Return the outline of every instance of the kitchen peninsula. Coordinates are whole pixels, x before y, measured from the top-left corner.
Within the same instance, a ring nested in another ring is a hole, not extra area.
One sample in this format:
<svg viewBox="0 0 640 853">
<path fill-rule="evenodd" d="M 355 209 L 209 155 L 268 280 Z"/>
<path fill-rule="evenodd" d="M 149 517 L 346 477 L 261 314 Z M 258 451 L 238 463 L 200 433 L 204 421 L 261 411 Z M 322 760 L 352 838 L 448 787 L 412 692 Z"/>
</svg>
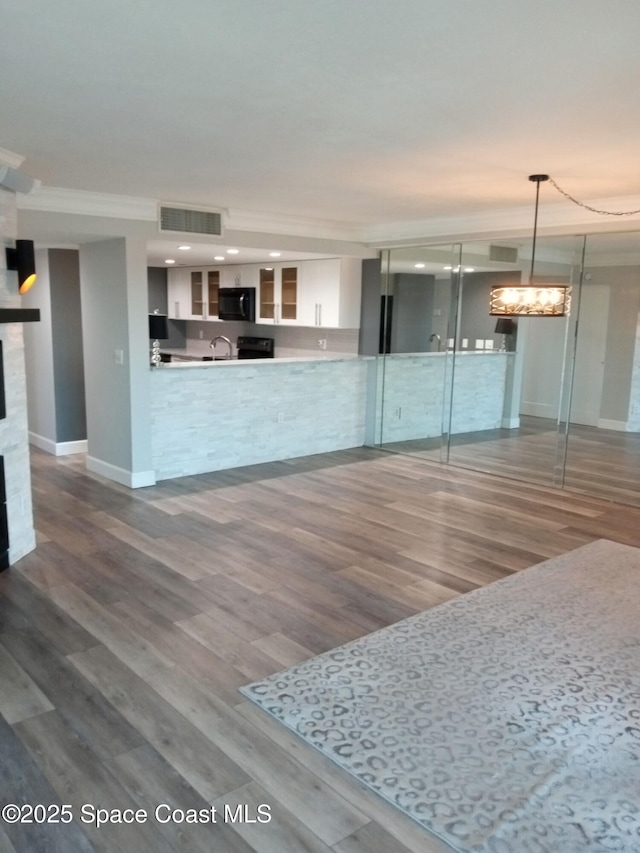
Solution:
<svg viewBox="0 0 640 853">
<path fill-rule="evenodd" d="M 156 480 L 166 479 L 362 446 L 378 440 L 393 422 L 392 435 L 396 441 L 439 434 L 442 426 L 445 371 L 451 367 L 453 353 L 435 352 L 362 357 L 356 356 L 177 362 L 151 368 L 152 450 Z M 514 353 L 456 353 L 456 404 L 452 432 L 468 432 L 505 426 L 505 394 L 514 360 Z M 403 376 L 402 383 L 389 383 L 394 396 L 384 396 L 384 371 Z"/>
<path fill-rule="evenodd" d="M 348 356 L 316 359 L 292 358 L 171 363 L 151 370 L 153 464 L 158 480 L 349 448 L 364 445 L 367 372 L 374 360 Z"/>
</svg>

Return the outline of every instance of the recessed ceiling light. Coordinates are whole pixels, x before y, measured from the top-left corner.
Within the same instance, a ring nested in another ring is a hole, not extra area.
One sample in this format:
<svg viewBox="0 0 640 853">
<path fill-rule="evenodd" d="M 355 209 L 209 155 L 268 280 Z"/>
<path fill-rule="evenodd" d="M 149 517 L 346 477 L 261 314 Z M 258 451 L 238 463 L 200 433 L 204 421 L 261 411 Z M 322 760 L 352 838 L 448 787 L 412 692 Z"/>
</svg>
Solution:
<svg viewBox="0 0 640 853">
<path fill-rule="evenodd" d="M 227 249 L 227 254 L 238 254 L 240 250 L 236 249 Z"/>
<path fill-rule="evenodd" d="M 475 271 L 475 268 L 471 267 L 466 267 L 465 269 L 464 267 L 464 272 L 470 273 Z"/>
<path fill-rule="evenodd" d="M 274 251 L 275 252 L 270 252 L 269 255 L 271 257 L 280 257 L 282 253 L 278 252 Z"/>
<path fill-rule="evenodd" d="M 174 264 L 175 262 L 175 260 L 173 259 L 166 259 L 165 262 L 167 264 Z"/>
<path fill-rule="evenodd" d="M 414 266 L 415 268 L 420 269 L 425 268 L 425 264 L 423 263 L 418 263 L 414 264 Z"/>
<path fill-rule="evenodd" d="M 225 257 L 220 255 L 214 257 L 214 260 L 219 261 L 224 261 L 225 259 Z"/>
<path fill-rule="evenodd" d="M 188 245 L 181 245 L 177 247 L 179 248 L 178 249 L 182 251 L 190 250 L 192 247 Z"/>
<path fill-rule="evenodd" d="M 453 269 L 454 268 L 450 265 L 448 265 L 443 267 L 444 270 L 448 270 L 449 271 Z"/>
<path fill-rule="evenodd" d="M 269 267 L 265 267 L 264 270 L 267 271 L 273 271 L 274 268 Z"/>
</svg>

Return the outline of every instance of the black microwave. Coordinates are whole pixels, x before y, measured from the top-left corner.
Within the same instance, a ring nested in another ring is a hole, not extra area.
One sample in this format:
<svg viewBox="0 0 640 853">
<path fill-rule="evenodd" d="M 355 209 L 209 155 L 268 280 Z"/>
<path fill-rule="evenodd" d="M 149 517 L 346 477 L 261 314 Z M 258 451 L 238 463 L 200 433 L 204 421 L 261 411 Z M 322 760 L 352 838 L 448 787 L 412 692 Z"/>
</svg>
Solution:
<svg viewBox="0 0 640 853">
<path fill-rule="evenodd" d="M 255 318 L 256 289 L 247 287 L 234 287 L 230 288 L 220 288 L 218 296 L 218 317 L 222 320 L 238 320 L 254 322 Z"/>
</svg>

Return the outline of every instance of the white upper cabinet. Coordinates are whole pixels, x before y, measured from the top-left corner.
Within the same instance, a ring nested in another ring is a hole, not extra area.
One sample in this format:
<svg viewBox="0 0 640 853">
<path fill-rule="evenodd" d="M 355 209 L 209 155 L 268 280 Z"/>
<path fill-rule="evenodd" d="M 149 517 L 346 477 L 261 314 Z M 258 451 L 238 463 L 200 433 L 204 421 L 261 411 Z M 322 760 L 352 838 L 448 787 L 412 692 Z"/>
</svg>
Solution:
<svg viewBox="0 0 640 853">
<path fill-rule="evenodd" d="M 294 325 L 308 327 L 343 328 L 358 328 L 360 320 L 361 282 L 361 260 L 356 258 L 333 258 L 266 265 L 255 264 L 231 265 L 212 268 L 183 268 L 168 270 L 168 316 L 173 319 L 194 320 L 216 320 L 218 312 L 218 291 L 220 287 L 256 287 L 256 323 L 264 325 Z"/>
<path fill-rule="evenodd" d="M 360 259 L 346 258 L 337 258 L 306 261 L 300 264 L 299 313 L 301 325 L 334 328 L 358 328 L 360 323 L 361 283 L 361 274 L 362 263 Z"/>
<path fill-rule="evenodd" d="M 298 304 L 298 289 L 299 269 L 298 265 L 276 264 L 278 265 L 258 267 L 258 293 L 256 322 L 263 324 L 301 325 Z"/>
<path fill-rule="evenodd" d="M 191 319 L 190 270 L 182 268 L 168 270 L 167 284 L 168 310 L 168 317 L 172 319 Z"/>
<path fill-rule="evenodd" d="M 217 319 L 218 311 L 218 292 L 220 284 L 220 274 L 219 270 L 203 269 L 190 269 L 182 268 L 168 270 L 168 316 L 173 319 L 196 320 L 212 320 Z"/>
</svg>

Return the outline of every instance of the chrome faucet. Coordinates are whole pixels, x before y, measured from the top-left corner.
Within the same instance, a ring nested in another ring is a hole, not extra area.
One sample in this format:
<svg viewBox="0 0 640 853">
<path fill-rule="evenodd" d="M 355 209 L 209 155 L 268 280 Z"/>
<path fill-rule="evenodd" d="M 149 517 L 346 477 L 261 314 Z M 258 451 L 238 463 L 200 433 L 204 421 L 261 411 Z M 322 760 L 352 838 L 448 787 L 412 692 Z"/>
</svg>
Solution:
<svg viewBox="0 0 640 853">
<path fill-rule="evenodd" d="M 435 333 L 433 333 L 428 340 L 430 344 L 435 338 L 437 341 L 437 351 L 440 352 L 441 350 L 441 339 L 439 335 Z"/>
<path fill-rule="evenodd" d="M 231 359 L 233 354 L 233 350 L 232 345 L 230 339 L 224 336 L 217 336 L 210 342 L 210 346 L 214 351 L 214 357 L 215 355 L 215 349 L 217 341 L 224 341 L 228 345 L 229 351 L 227 359 Z"/>
</svg>

